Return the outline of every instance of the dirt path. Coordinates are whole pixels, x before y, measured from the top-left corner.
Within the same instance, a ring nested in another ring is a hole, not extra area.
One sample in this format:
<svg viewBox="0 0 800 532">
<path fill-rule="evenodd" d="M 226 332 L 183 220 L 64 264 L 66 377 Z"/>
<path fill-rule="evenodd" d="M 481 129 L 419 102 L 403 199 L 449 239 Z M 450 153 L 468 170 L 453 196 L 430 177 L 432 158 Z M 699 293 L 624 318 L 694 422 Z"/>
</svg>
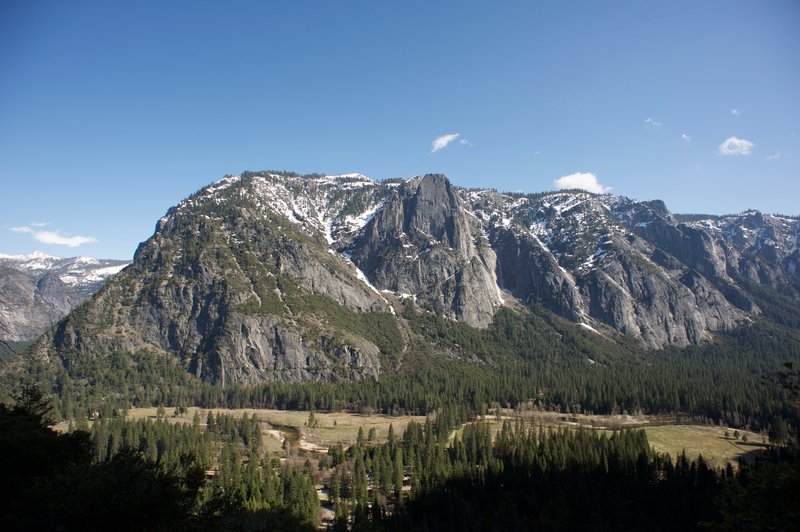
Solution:
<svg viewBox="0 0 800 532">
<path fill-rule="evenodd" d="M 267 430 L 262 431 L 272 437 L 276 438 L 282 445 L 286 438 L 285 436 L 281 431 L 273 429 L 265 429 Z"/>
<path fill-rule="evenodd" d="M 312 452 L 319 453 L 323 453 L 323 454 L 328 452 L 328 448 L 308 441 L 305 434 L 301 432 L 300 437 L 297 442 L 297 447 L 302 450 Z"/>
</svg>

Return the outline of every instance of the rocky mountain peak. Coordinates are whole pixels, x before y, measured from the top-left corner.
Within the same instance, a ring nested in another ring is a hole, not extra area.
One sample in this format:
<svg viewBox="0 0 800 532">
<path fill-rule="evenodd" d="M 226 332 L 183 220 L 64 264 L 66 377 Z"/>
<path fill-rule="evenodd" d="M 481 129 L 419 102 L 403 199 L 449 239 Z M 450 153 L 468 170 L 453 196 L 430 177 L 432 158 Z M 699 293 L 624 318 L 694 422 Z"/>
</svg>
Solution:
<svg viewBox="0 0 800 532">
<path fill-rule="evenodd" d="M 407 200 L 404 207 L 405 217 L 403 228 L 403 232 L 416 238 L 431 238 L 463 253 L 470 253 L 470 241 L 464 218 L 464 211 L 461 207 L 459 198 L 448 179 L 440 174 L 429 174 L 420 179 L 416 187 L 406 186 L 402 188 Z"/>
<path fill-rule="evenodd" d="M 423 307 L 478 327 L 484 327 L 490 323 L 495 311 L 502 303 L 495 275 L 496 257 L 488 243 L 481 224 L 471 217 L 448 179 L 442 175 L 432 174 L 408 181 L 390 193 L 383 206 L 369 222 L 350 250 L 353 261 L 377 287 L 397 293 L 404 297 L 412 297 Z"/>
</svg>

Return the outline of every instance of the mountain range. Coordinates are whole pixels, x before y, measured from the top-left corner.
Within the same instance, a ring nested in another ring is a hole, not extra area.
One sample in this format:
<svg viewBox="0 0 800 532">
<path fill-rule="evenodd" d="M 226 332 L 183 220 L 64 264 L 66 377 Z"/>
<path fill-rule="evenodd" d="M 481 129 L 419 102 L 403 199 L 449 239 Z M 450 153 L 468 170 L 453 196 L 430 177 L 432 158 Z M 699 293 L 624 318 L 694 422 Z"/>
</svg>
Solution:
<svg viewBox="0 0 800 532">
<path fill-rule="evenodd" d="M 96 292 L 109 277 L 124 268 L 130 261 L 97 259 L 90 257 L 57 258 L 38 252 L 28 255 L 10 255 L 0 254 L 0 340 L 8 344 L 18 346 L 31 342 L 55 324 L 71 310 Z"/>
<path fill-rule="evenodd" d="M 377 183 L 359 174 L 334 176 L 265 171 L 226 177 L 183 200 L 158 221 L 153 236 L 139 246 L 132 263 L 31 346 L 30 357 L 47 364 L 118 351 L 148 351 L 173 357 L 191 374 L 212 384 L 252 384 L 265 381 L 335 381 L 376 377 L 398 363 L 418 338 L 405 319 L 408 308 L 480 329 L 488 328 L 502 307 L 519 314 L 548 314 L 606 342 L 633 342 L 647 349 L 698 345 L 724 333 L 749 326 L 776 294 L 794 306 L 800 297 L 799 218 L 749 211 L 731 216 L 673 215 L 661 201 L 637 201 L 621 196 L 572 190 L 533 194 L 500 193 L 489 189 L 461 189 L 439 174 Z M 122 268 L 125 263 L 114 261 L 84 278 Z"/>
</svg>

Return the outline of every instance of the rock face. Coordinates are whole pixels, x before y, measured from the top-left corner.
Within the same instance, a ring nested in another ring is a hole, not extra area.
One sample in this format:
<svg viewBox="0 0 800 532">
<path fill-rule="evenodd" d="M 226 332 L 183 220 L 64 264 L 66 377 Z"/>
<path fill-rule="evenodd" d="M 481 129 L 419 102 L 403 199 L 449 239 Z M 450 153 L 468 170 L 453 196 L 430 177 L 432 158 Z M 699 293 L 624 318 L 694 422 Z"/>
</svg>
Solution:
<svg viewBox="0 0 800 532">
<path fill-rule="evenodd" d="M 797 242 L 800 220 L 752 213 L 726 217 L 673 216 L 660 201 L 636 202 L 628 198 L 575 191 L 524 196 L 498 194 L 491 191 L 462 192 L 472 211 L 483 223 L 498 258 L 498 281 L 500 286 L 528 305 L 538 305 L 592 328 L 608 327 L 637 339 L 648 348 L 696 344 L 711 337 L 714 332 L 734 329 L 759 311 L 743 281 L 779 289 L 797 299 L 800 294 Z"/>
<path fill-rule="evenodd" d="M 378 375 L 380 364 L 379 349 L 359 320 L 365 314 L 388 314 L 390 308 L 378 293 L 359 279 L 353 264 L 328 249 L 331 231 L 347 232 L 352 202 L 369 204 L 373 182 L 351 177 L 324 180 L 287 175 L 269 174 L 227 178 L 180 203 L 158 222 L 155 234 L 138 248 L 132 266 L 102 290 L 80 314 L 71 316 L 57 327 L 50 340 L 58 352 L 96 353 L 102 351 L 148 349 L 177 355 L 188 371 L 207 381 L 222 384 L 249 384 L 271 380 L 293 381 L 355 379 Z"/>
<path fill-rule="evenodd" d="M 771 288 L 796 298 L 800 296 L 798 284 L 798 266 L 800 262 L 800 253 L 798 249 L 798 236 L 800 232 L 800 219 L 768 215 L 755 211 L 748 211 L 739 215 L 719 217 L 690 216 L 677 218 L 684 221 L 679 227 L 694 234 L 700 233 L 708 250 L 707 261 L 723 279 L 735 279 Z"/>
<path fill-rule="evenodd" d="M 760 311 L 753 295 L 754 288 L 776 291 L 800 299 L 798 220 L 750 212 L 730 217 L 676 216 L 660 201 L 638 202 L 623 197 L 571 191 L 531 195 L 500 194 L 489 190 L 459 190 L 440 174 L 378 184 L 358 174 L 334 176 L 244 172 L 207 186 L 171 209 L 157 224 L 154 235 L 139 246 L 132 264 L 37 343 L 33 352 L 45 359 L 95 356 L 115 350 L 150 350 L 178 357 L 188 371 L 207 381 L 223 384 L 249 384 L 270 380 L 293 381 L 356 379 L 378 376 L 384 355 L 404 342 L 388 300 L 413 300 L 418 307 L 478 327 L 487 327 L 504 300 L 517 299 L 535 312 L 544 308 L 605 336 L 629 335 L 648 348 L 691 345 L 738 326 Z"/>
<path fill-rule="evenodd" d="M 469 216 L 449 181 L 443 175 L 428 175 L 408 181 L 391 191 L 382 208 L 370 221 L 352 249 L 352 259 L 377 287 L 401 294 L 413 294 L 418 304 L 430 310 L 477 327 L 484 327 L 491 323 L 495 310 L 502 306 L 495 275 L 496 257 L 477 220 Z"/>
<path fill-rule="evenodd" d="M 19 256 L 0 255 L 0 339 L 9 342 L 28 342 L 34 340 L 100 288 L 109 277 L 126 266 L 128 261 L 94 259 L 90 257 L 78 257 L 62 259 L 35 252 L 31 255 Z"/>
</svg>

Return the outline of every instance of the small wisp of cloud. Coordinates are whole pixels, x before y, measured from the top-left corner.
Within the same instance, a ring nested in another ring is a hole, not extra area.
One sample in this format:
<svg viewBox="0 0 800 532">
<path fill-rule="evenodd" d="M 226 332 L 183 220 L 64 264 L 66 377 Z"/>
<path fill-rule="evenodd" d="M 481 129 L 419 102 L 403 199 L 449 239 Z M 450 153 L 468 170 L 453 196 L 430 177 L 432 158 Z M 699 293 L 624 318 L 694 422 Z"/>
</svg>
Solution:
<svg viewBox="0 0 800 532">
<path fill-rule="evenodd" d="M 431 153 L 434 153 L 445 148 L 452 142 L 460 137 L 460 133 L 456 133 L 452 134 L 448 134 L 444 135 L 438 137 L 432 141 L 432 148 Z"/>
<path fill-rule="evenodd" d="M 72 248 L 77 247 L 84 244 L 97 242 L 96 238 L 89 236 L 82 236 L 78 235 L 72 236 L 66 236 L 62 235 L 57 231 L 45 231 L 33 229 L 35 227 L 42 227 L 48 224 L 38 223 L 33 223 L 27 226 L 23 226 L 11 227 L 10 230 L 17 233 L 30 234 L 34 240 L 44 244 L 63 245 Z"/>
<path fill-rule="evenodd" d="M 741 111 L 739 109 L 735 108 L 731 108 L 730 110 L 730 114 L 734 116 L 739 116 L 741 115 Z"/>
<path fill-rule="evenodd" d="M 580 189 L 599 194 L 607 193 L 611 191 L 611 187 L 607 187 L 600 184 L 596 175 L 589 172 L 578 172 L 572 174 L 560 177 L 553 182 L 554 187 L 558 190 L 571 189 Z"/>
<path fill-rule="evenodd" d="M 692 139 L 691 136 L 687 135 L 686 133 L 682 133 L 681 138 L 681 139 L 687 143 L 691 143 Z"/>
<path fill-rule="evenodd" d="M 748 140 L 739 138 L 735 136 L 731 136 L 723 141 L 718 148 L 718 153 L 723 156 L 728 156 L 751 155 L 754 146 L 754 143 Z"/>
<path fill-rule="evenodd" d="M 781 154 L 780 152 L 776 152 L 776 153 L 769 155 L 765 158 L 768 160 L 779 160 L 781 156 Z"/>
<path fill-rule="evenodd" d="M 663 123 L 657 121 L 651 117 L 649 117 L 644 120 L 645 125 L 650 128 L 657 128 L 662 127 Z"/>
</svg>

